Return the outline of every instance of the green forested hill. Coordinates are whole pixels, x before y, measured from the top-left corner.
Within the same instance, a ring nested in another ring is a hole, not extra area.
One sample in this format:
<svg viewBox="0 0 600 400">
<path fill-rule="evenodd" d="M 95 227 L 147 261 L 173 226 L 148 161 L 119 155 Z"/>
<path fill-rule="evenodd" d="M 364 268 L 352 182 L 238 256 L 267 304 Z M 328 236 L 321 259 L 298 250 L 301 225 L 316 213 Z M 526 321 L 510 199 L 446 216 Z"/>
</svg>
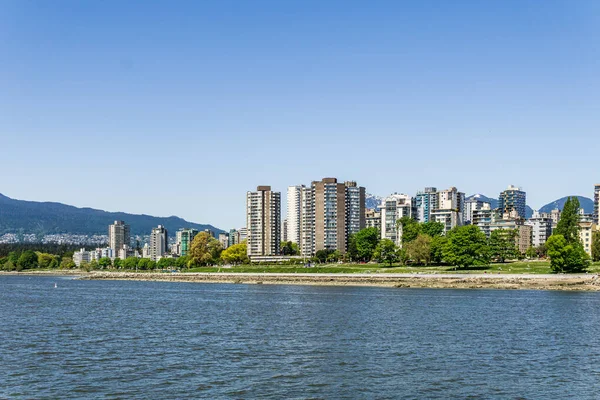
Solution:
<svg viewBox="0 0 600 400">
<path fill-rule="evenodd" d="M 0 234 L 21 232 L 50 234 L 57 233 L 86 234 L 86 235 L 107 234 L 108 226 L 116 220 L 122 220 L 129 224 L 133 235 L 145 235 L 150 234 L 152 228 L 160 224 L 164 226 L 172 235 L 180 228 L 189 227 L 201 230 L 210 229 L 217 233 L 222 231 L 212 226 L 189 222 L 175 216 L 167 217 L 157 217 L 146 215 L 129 214 L 120 212 L 109 212 L 88 208 L 79 208 L 59 203 L 25 201 L 12 199 L 0 194 Z"/>
</svg>

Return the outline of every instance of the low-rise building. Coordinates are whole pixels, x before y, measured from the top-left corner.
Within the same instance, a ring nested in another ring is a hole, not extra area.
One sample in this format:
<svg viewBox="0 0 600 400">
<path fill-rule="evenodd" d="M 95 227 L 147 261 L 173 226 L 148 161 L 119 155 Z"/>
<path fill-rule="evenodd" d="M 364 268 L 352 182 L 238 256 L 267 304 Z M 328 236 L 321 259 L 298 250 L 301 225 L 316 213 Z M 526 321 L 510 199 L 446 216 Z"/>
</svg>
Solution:
<svg viewBox="0 0 600 400">
<path fill-rule="evenodd" d="M 381 233 L 381 212 L 376 210 L 377 209 L 366 209 L 366 228 L 377 228 Z"/>
<path fill-rule="evenodd" d="M 79 267 L 84 263 L 88 263 L 91 261 L 90 252 L 87 251 L 83 248 L 73 254 L 73 260 L 76 266 Z"/>
<path fill-rule="evenodd" d="M 525 222 L 525 225 L 532 227 L 531 239 L 531 243 L 532 247 L 538 247 L 544 244 L 547 240 L 552 234 L 552 228 L 553 222 L 549 215 L 540 214 L 538 211 L 534 211 L 532 217 Z"/>
</svg>

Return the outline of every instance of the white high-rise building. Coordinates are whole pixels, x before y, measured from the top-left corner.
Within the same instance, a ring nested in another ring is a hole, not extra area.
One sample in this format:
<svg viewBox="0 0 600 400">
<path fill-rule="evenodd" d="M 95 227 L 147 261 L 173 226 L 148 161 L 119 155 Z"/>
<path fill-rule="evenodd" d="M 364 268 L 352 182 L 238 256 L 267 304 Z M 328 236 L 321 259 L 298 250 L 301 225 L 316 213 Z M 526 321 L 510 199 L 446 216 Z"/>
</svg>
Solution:
<svg viewBox="0 0 600 400">
<path fill-rule="evenodd" d="M 437 192 L 437 204 L 434 204 L 434 208 L 431 209 L 429 221 L 442 223 L 444 226 L 444 232 L 448 232 L 455 227 L 463 225 L 463 218 L 465 198 L 465 194 L 458 191 L 454 186 L 444 191 Z"/>
<path fill-rule="evenodd" d="M 150 249 L 150 257 L 153 261 L 157 261 L 161 258 L 167 253 L 168 249 L 168 235 L 167 231 L 163 226 L 159 225 L 157 228 L 153 228 L 150 237 L 150 243 L 149 247 Z"/>
<path fill-rule="evenodd" d="M 124 245 L 129 246 L 130 244 L 130 226 L 126 224 L 122 221 L 115 221 L 113 225 L 109 225 L 109 246 L 114 252 L 118 252 L 122 249 Z"/>
<path fill-rule="evenodd" d="M 301 216 L 302 194 L 305 187 L 304 185 L 297 185 L 295 186 L 289 186 L 287 192 L 287 240 L 298 244 L 300 243 L 301 229 Z"/>
<path fill-rule="evenodd" d="M 278 192 L 273 192 L 270 186 L 258 186 L 257 190 L 253 192 L 247 192 L 247 251 L 249 257 L 272 256 L 279 255 L 281 234 L 280 226 L 281 222 L 281 194 Z"/>
<path fill-rule="evenodd" d="M 398 225 L 398 220 L 404 217 L 410 217 L 414 218 L 415 199 L 410 196 L 403 194 L 394 194 L 387 197 L 383 200 L 380 212 L 381 212 L 381 239 L 391 239 L 397 246 L 401 246 L 402 231 L 402 227 Z"/>
<path fill-rule="evenodd" d="M 487 207 L 486 204 L 491 206 L 489 202 L 485 202 L 477 197 L 473 197 L 465 201 L 464 205 L 463 218 L 463 224 L 473 224 L 473 214 L 474 212 L 482 210 Z"/>
</svg>

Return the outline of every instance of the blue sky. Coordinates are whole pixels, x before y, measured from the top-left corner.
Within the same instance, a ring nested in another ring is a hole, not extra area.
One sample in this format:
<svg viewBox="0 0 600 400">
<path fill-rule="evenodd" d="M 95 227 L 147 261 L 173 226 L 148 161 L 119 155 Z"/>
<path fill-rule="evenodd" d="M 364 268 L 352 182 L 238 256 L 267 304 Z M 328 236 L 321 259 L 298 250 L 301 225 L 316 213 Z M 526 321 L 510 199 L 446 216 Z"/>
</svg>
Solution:
<svg viewBox="0 0 600 400">
<path fill-rule="evenodd" d="M 0 3 L 0 148 L 2 155 L 0 193 L 19 199 L 65 202 L 72 205 L 163 216 L 174 215 L 226 229 L 245 225 L 245 192 L 265 183 L 277 190 L 329 176 L 357 181 L 377 196 L 397 192 L 412 194 L 426 186 L 457 187 L 468 194 L 481 193 L 494 197 L 509 184 L 521 185 L 528 193 L 528 203 L 535 208 L 568 194 L 593 195 L 593 184 L 599 183 L 600 113 L 600 2 L 596 1 L 303 1 L 48 1 L 5 0 Z"/>
</svg>

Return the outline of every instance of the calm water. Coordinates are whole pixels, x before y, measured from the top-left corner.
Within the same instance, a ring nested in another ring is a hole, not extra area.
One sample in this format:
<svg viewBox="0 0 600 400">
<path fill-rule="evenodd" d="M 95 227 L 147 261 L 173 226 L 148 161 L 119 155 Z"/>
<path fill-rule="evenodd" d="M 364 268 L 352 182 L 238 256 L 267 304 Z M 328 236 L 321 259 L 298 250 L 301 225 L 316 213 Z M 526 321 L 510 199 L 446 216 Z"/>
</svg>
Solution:
<svg viewBox="0 0 600 400">
<path fill-rule="evenodd" d="M 0 398 L 289 398 L 568 398 L 584 399 L 600 397 L 600 294 L 571 292 L 444 290 L 200 284 L 143 282 L 78 281 L 65 278 L 0 276 Z"/>
</svg>

